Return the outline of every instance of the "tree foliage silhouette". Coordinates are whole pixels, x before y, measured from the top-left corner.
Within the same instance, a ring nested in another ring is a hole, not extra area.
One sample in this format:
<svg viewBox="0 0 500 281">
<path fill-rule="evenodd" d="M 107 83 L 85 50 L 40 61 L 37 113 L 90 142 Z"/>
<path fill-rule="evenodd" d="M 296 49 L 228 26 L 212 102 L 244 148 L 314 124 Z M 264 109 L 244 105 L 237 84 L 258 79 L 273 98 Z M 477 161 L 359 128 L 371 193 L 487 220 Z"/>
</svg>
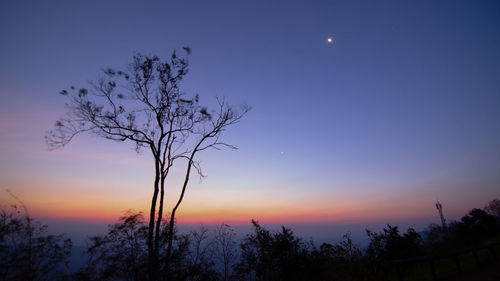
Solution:
<svg viewBox="0 0 500 281">
<path fill-rule="evenodd" d="M 54 128 L 45 137 L 50 149 L 62 148 L 80 133 L 89 133 L 108 139 L 121 142 L 126 141 L 132 142 L 138 152 L 144 149 L 151 151 L 154 161 L 155 173 L 150 210 L 147 241 L 148 249 L 148 266 L 151 280 L 157 280 L 157 274 L 161 225 L 165 208 L 165 183 L 171 169 L 176 164 L 185 163 L 185 173 L 179 196 L 170 213 L 169 224 L 169 231 L 173 231 L 176 213 L 184 197 L 192 168 L 202 175 L 200 164 L 196 157 L 199 152 L 212 148 L 217 149 L 224 147 L 235 149 L 237 148 L 221 141 L 220 136 L 228 127 L 237 123 L 249 110 L 248 105 L 237 109 L 230 107 L 224 99 L 217 99 L 218 106 L 212 110 L 205 106 L 200 105 L 198 95 L 189 98 L 179 89 L 179 84 L 188 72 L 188 59 L 180 56 L 174 51 L 168 60 L 163 61 L 156 56 L 136 55 L 127 70 L 104 69 L 101 77 L 90 83 L 90 88 L 72 88 L 59 92 L 68 98 L 67 106 L 68 110 L 67 116 L 56 121 Z M 172 232 L 168 236 L 167 257 L 172 253 Z M 191 50 L 185 46 L 186 56 Z"/>
<path fill-rule="evenodd" d="M 283 226 L 280 232 L 273 233 L 262 227 L 256 220 L 251 220 L 254 228 L 254 233 L 247 235 L 246 239 L 240 244 L 241 250 L 241 258 L 240 262 L 237 266 L 237 271 L 243 275 L 254 275 L 256 280 L 304 280 L 303 275 L 307 275 L 304 269 L 308 263 L 308 251 L 306 245 L 302 242 L 300 238 L 296 237 L 291 230 Z"/>
<path fill-rule="evenodd" d="M 68 264 L 72 246 L 71 240 L 64 235 L 46 235 L 47 225 L 44 225 L 30 217 L 25 206 L 21 202 L 21 206 L 13 205 L 10 209 L 4 208 L 0 209 L 0 280 L 58 280 L 62 279 L 64 275 L 62 271 Z"/>
<path fill-rule="evenodd" d="M 492 199 L 485 208 L 485 212 L 486 211 L 490 214 L 497 217 L 497 218 L 500 217 L 500 200 L 498 199 Z"/>
<path fill-rule="evenodd" d="M 148 227 L 141 213 L 137 213 L 128 211 L 124 216 L 120 217 L 118 222 L 109 226 L 107 234 L 89 237 L 87 241 L 87 248 L 84 254 L 88 257 L 84 267 L 78 272 L 69 277 L 73 280 L 89 281 L 100 280 L 118 280 L 141 281 L 148 280 L 147 269 L 147 248 L 146 244 Z M 180 234 L 174 228 L 173 247 L 169 263 L 165 262 L 166 256 L 166 249 L 169 232 L 169 222 L 162 223 L 159 257 L 159 275 L 157 280 L 167 280 L 171 281 L 182 280 L 230 280 L 229 270 L 222 265 L 219 271 L 215 263 L 218 256 L 224 254 L 229 258 L 233 258 L 235 263 L 237 256 L 228 254 L 236 244 L 234 240 L 233 232 L 230 226 L 223 224 L 219 226 L 212 232 L 207 227 L 202 227 L 198 230 L 194 230 L 187 234 Z M 224 252 L 219 246 L 219 241 L 224 241 L 226 247 Z"/>
<path fill-rule="evenodd" d="M 85 254 L 88 258 L 85 266 L 72 277 L 76 280 L 119 280 L 142 281 L 148 280 L 148 256 L 147 243 L 148 226 L 141 213 L 127 212 L 124 216 L 120 217 L 118 222 L 108 226 L 108 232 L 104 235 L 97 235 L 88 238 L 87 247 Z M 168 230 L 169 224 L 163 222 L 160 234 L 160 240 L 159 263 L 157 280 L 186 280 L 186 276 L 190 268 L 187 267 L 186 257 L 189 252 L 189 237 L 185 235 L 178 235 L 174 229 L 173 234 L 173 242 L 172 252 L 167 263 L 166 251 L 165 251 L 170 231 Z M 167 266 L 171 267 L 170 271 Z"/>
<path fill-rule="evenodd" d="M 378 233 L 366 229 L 367 234 L 370 239 L 370 243 L 367 250 L 367 254 L 373 258 L 382 261 L 412 257 L 420 255 L 420 247 L 423 242 L 419 234 L 412 228 L 408 228 L 407 232 L 401 235 L 398 226 L 392 226 L 388 224 L 386 228 L 384 228 L 382 232 Z"/>
</svg>

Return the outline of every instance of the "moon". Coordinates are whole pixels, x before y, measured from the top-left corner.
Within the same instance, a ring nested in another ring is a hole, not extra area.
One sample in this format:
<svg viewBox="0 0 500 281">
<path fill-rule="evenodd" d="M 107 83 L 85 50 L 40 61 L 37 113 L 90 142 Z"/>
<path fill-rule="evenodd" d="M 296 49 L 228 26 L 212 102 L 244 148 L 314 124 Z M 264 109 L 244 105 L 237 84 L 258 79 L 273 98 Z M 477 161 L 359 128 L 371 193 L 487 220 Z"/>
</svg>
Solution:
<svg viewBox="0 0 500 281">
<path fill-rule="evenodd" d="M 332 37 L 328 37 L 327 40 L 328 43 L 332 43 L 333 42 L 333 38 Z"/>
</svg>

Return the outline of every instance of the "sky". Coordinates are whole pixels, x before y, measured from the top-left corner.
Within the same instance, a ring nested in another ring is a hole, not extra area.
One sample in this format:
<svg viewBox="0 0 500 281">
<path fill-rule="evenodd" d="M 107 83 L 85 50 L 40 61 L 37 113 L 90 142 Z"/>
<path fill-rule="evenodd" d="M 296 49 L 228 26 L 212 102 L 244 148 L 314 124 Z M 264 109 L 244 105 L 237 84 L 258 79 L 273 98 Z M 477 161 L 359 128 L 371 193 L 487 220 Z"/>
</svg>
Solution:
<svg viewBox="0 0 500 281">
<path fill-rule="evenodd" d="M 152 194 L 153 162 L 149 153 L 136 154 L 132 144 L 111 142 L 91 135 L 80 135 L 62 150 L 48 151 L 43 136 L 66 111 L 60 91 L 70 86 L 85 87 L 105 68 L 125 69 L 134 54 L 169 56 L 174 49 L 191 48 L 189 74 L 181 85 L 187 94 L 199 93 L 202 103 L 213 103 L 216 97 L 225 97 L 232 105 L 247 104 L 253 108 L 242 120 L 223 134 L 224 141 L 238 146 L 238 150 L 209 151 L 200 155 L 206 179 L 194 175 L 178 215 L 179 223 L 215 223 L 248 224 L 252 218 L 268 224 L 321 225 L 369 225 L 377 222 L 425 225 L 440 222 L 434 203 L 440 199 L 447 220 L 458 219 L 472 208 L 482 207 L 500 194 L 500 3 L 496 1 L 83 1 L 8 1 L 3 1 L 0 16 L 0 205 L 7 206 L 16 202 L 7 190 L 23 201 L 33 216 L 51 220 L 114 221 L 126 210 L 147 211 Z M 183 167 L 176 167 L 167 183 L 167 205 L 171 206 L 178 193 Z"/>
</svg>

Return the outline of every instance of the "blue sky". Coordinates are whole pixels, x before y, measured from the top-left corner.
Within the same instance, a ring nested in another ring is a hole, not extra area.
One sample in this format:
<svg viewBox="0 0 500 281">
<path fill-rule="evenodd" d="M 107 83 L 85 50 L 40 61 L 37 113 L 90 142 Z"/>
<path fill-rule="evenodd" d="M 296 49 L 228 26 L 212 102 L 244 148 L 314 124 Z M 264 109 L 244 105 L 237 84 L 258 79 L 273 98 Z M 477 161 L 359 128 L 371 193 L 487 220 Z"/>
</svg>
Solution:
<svg viewBox="0 0 500 281">
<path fill-rule="evenodd" d="M 242 122 L 229 130 L 223 139 L 239 147 L 238 151 L 208 152 L 202 156 L 206 179 L 193 181 L 179 218 L 188 221 L 249 221 L 252 217 L 266 222 L 347 222 L 351 223 L 405 221 L 439 222 L 434 203 L 438 197 L 442 202 L 447 216 L 456 219 L 473 207 L 480 207 L 500 195 L 500 32 L 500 4 L 495 1 L 148 1 L 5 1 L 0 12 L 0 92 L 3 101 L 0 106 L 0 185 L 21 197 L 39 216 L 90 219 L 116 217 L 125 209 L 146 209 L 151 195 L 152 168 L 148 154 L 135 155 L 132 147 L 86 136 L 77 139 L 62 151 L 48 152 L 43 141 L 44 132 L 64 113 L 64 101 L 57 92 L 72 85 L 84 86 L 105 67 L 124 68 L 136 52 L 167 57 L 173 49 L 191 46 L 190 73 L 182 85 L 188 94 L 200 93 L 202 102 L 213 103 L 215 96 L 224 96 L 233 104 L 248 103 L 253 109 Z M 5 193 L 0 198 L 4 205 L 12 199 Z M 175 176 L 171 185 L 175 194 Z"/>
</svg>

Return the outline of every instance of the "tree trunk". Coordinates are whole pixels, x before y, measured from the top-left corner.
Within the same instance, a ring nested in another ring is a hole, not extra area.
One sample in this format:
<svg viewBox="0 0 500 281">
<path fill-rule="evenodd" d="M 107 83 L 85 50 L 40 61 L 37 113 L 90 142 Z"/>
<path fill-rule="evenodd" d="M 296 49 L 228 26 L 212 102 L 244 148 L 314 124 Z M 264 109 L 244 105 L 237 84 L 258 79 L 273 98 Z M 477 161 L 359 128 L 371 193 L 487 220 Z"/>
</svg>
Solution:
<svg viewBox="0 0 500 281">
<path fill-rule="evenodd" d="M 157 275 L 158 269 L 158 257 L 156 254 L 157 252 L 154 241 L 155 220 L 156 206 L 159 191 L 160 171 L 160 167 L 158 159 L 155 158 L 155 172 L 154 191 L 151 204 L 149 224 L 148 233 L 148 265 L 149 277 L 150 281 L 156 281 L 158 274 Z"/>
<path fill-rule="evenodd" d="M 156 224 L 155 234 L 154 239 L 154 243 L 155 251 L 154 255 L 157 259 L 158 261 L 159 257 L 160 242 L 161 228 L 161 224 L 163 212 L 164 198 L 164 191 L 165 177 L 162 172 L 160 183 L 160 192 L 159 207 Z M 163 167 L 161 170 L 163 171 Z"/>
<path fill-rule="evenodd" d="M 183 199 L 187 185 L 189 181 L 190 171 L 193 164 L 192 160 L 197 149 L 199 145 L 195 148 L 195 149 L 190 158 L 189 157 L 188 165 L 182 190 L 178 201 L 173 209 L 170 217 L 169 226 L 167 254 L 167 257 L 170 258 L 172 250 L 173 234 L 174 226 L 175 214 L 177 209 L 181 203 Z"/>
</svg>

